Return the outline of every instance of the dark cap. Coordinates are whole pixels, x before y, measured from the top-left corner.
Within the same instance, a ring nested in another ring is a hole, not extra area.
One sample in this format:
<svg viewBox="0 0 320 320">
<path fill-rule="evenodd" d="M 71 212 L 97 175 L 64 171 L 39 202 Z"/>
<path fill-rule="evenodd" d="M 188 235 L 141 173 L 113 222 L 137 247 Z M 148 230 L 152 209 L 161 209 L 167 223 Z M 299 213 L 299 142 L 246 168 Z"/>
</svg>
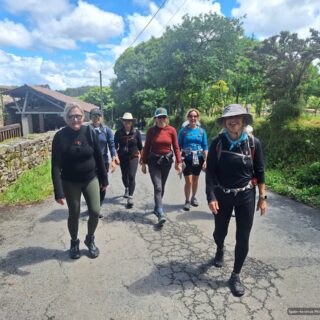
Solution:
<svg viewBox="0 0 320 320">
<path fill-rule="evenodd" d="M 98 108 L 94 108 L 92 109 L 91 109 L 90 113 L 90 117 L 97 116 L 102 116 L 102 113 L 100 109 Z"/>
</svg>

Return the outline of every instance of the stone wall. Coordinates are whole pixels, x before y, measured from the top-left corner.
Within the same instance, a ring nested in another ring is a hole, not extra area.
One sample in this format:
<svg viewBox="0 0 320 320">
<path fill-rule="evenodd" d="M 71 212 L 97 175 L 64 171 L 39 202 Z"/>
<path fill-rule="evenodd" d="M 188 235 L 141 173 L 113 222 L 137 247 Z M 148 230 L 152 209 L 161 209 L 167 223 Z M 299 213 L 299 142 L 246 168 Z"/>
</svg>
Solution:
<svg viewBox="0 0 320 320">
<path fill-rule="evenodd" d="M 0 192 L 4 191 L 5 188 L 11 184 L 24 172 L 32 168 L 37 166 L 50 157 L 51 153 L 51 149 L 52 139 L 55 131 L 45 133 L 28 135 L 28 137 L 12 139 L 0 143 Z"/>
</svg>

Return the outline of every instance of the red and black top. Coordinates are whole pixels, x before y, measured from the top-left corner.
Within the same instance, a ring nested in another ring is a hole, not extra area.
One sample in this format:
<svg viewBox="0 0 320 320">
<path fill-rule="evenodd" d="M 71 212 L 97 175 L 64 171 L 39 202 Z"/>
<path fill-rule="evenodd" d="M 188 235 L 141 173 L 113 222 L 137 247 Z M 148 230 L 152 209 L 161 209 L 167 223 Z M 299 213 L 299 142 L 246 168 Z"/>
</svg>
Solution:
<svg viewBox="0 0 320 320">
<path fill-rule="evenodd" d="M 164 155 L 169 153 L 172 149 L 175 155 L 177 163 L 181 163 L 181 158 L 176 129 L 170 125 L 166 125 L 163 129 L 157 126 L 154 126 L 148 129 L 146 136 L 145 144 L 143 150 L 142 163 L 146 164 L 147 162 L 148 156 L 150 152 L 160 155 Z"/>
</svg>

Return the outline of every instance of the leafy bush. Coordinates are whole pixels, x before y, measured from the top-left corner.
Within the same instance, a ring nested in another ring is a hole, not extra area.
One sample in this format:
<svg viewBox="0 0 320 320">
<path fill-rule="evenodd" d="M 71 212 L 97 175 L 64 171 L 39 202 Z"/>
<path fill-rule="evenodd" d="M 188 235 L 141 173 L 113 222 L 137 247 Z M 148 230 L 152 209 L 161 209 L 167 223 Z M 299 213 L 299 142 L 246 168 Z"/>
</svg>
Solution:
<svg viewBox="0 0 320 320">
<path fill-rule="evenodd" d="M 305 165 L 298 169 L 295 176 L 296 176 L 298 186 L 303 187 L 310 187 L 314 185 L 320 185 L 320 162 L 313 162 L 315 163 Z"/>
</svg>

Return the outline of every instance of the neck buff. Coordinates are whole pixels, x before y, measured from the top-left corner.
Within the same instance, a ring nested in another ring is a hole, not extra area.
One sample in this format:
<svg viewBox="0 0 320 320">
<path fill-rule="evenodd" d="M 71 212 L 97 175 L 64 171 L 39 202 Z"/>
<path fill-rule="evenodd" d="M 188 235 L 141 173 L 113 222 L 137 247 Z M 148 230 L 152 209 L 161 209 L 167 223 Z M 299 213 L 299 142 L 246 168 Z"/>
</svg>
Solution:
<svg viewBox="0 0 320 320">
<path fill-rule="evenodd" d="M 240 137 L 236 140 L 232 140 L 227 131 L 226 130 L 223 132 L 225 136 L 230 144 L 230 146 L 229 151 L 233 149 L 235 147 L 239 145 L 242 141 L 246 141 L 248 137 L 246 133 L 243 131 Z"/>
</svg>

